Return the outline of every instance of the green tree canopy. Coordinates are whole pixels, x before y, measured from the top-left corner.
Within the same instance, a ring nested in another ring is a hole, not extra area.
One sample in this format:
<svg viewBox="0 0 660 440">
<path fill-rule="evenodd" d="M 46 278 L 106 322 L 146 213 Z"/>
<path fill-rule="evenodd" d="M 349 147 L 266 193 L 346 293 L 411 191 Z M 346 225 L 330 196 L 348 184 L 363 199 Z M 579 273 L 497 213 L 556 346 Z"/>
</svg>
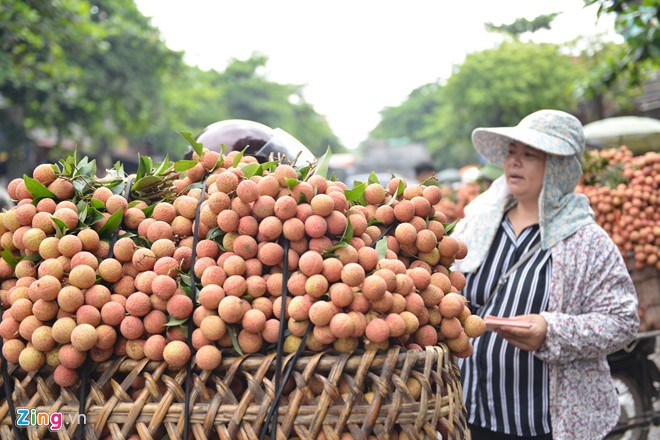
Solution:
<svg viewBox="0 0 660 440">
<path fill-rule="evenodd" d="M 457 67 L 444 86 L 428 86 L 433 92 L 427 96 L 416 91 L 407 101 L 397 108 L 387 109 L 383 112 L 383 121 L 371 134 L 371 138 L 408 136 L 412 140 L 424 142 L 440 168 L 457 167 L 479 160 L 469 137 L 473 129 L 480 126 L 516 125 L 525 115 L 542 108 L 550 108 L 573 111 L 578 100 L 571 86 L 584 72 L 582 65 L 571 57 L 563 54 L 558 45 L 525 43 L 515 40 L 506 42 L 495 48 L 468 55 L 463 64 Z M 388 123 L 393 117 L 406 114 L 398 123 Z"/>
<path fill-rule="evenodd" d="M 232 60 L 224 71 L 206 71 L 183 64 L 182 54 L 166 47 L 159 32 L 137 8 L 133 0 L 81 0 L 35 1 L 6 0 L 0 10 L 0 146 L 15 157 L 28 150 L 29 132 L 36 128 L 54 130 L 60 139 L 65 136 L 89 140 L 97 153 L 107 150 L 122 136 L 137 144 L 150 144 L 150 151 L 180 155 L 185 147 L 176 130 L 198 131 L 210 123 L 224 119 L 245 118 L 287 130 L 317 153 L 323 153 L 329 144 L 336 151 L 343 148 L 323 117 L 303 98 L 303 86 L 275 83 L 265 76 L 266 57 L 257 53 L 246 60 Z"/>
<path fill-rule="evenodd" d="M 532 33 L 542 29 L 550 29 L 552 21 L 560 14 L 558 13 L 550 13 L 552 14 L 541 15 L 531 20 L 524 18 L 519 18 L 508 24 L 496 25 L 492 23 L 485 23 L 486 31 L 502 33 L 517 38 L 526 33 Z"/>
<path fill-rule="evenodd" d="M 282 128 L 300 140 L 316 155 L 322 155 L 330 145 L 336 153 L 344 148 L 323 117 L 304 99 L 302 87 L 274 82 L 268 79 L 264 74 L 268 59 L 264 55 L 256 53 L 246 60 L 232 59 L 224 71 L 204 71 L 196 67 L 187 66 L 182 72 L 167 76 L 165 82 L 166 108 L 155 126 L 144 135 L 134 139 L 135 143 L 148 141 L 160 152 L 180 156 L 186 148 L 186 144 L 178 135 L 173 136 L 176 130 L 187 130 L 198 133 L 206 126 L 214 122 L 227 119 L 244 119 L 256 121 L 275 128 Z"/>
<path fill-rule="evenodd" d="M 8 15 L 0 21 L 0 39 L 4 49 L 1 56 L 0 94 L 10 102 L 7 111 L 10 115 L 3 127 L 12 135 L 10 142 L 21 142 L 29 128 L 55 128 L 60 134 L 67 134 L 77 127 L 96 142 L 111 135 L 136 133 L 147 129 L 162 105 L 162 72 L 180 67 L 180 55 L 168 49 L 160 39 L 158 32 L 138 10 L 132 0 L 97 1 L 93 4 L 82 0 L 63 0 L 58 2 L 42 1 L 27 2 L 13 1 L 2 13 Z"/>
<path fill-rule="evenodd" d="M 618 51 L 612 53 L 598 68 L 593 70 L 590 80 L 589 89 L 593 94 L 602 93 L 622 78 L 627 82 L 633 85 L 639 85 L 647 73 L 660 67 L 660 0 L 584 0 L 586 5 L 599 4 L 598 13 L 599 17 L 605 13 L 616 13 L 615 24 L 616 31 L 623 36 L 625 43 Z"/>
<path fill-rule="evenodd" d="M 401 105 L 393 107 L 387 107 L 380 112 L 381 119 L 378 125 L 370 132 L 369 137 L 373 139 L 382 139 L 407 138 L 413 141 L 421 141 L 424 137 L 423 133 L 426 126 L 432 123 L 432 116 L 435 111 L 440 105 L 439 95 L 439 91 L 441 87 L 439 83 L 431 83 L 422 86 L 412 91 L 408 97 Z"/>
</svg>

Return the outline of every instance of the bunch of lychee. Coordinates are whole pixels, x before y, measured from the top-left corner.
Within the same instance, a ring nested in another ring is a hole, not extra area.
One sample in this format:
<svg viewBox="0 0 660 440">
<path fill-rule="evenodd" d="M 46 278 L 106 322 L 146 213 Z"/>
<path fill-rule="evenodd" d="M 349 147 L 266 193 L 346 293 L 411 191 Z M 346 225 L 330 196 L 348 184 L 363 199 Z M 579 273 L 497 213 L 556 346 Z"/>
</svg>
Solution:
<svg viewBox="0 0 660 440">
<path fill-rule="evenodd" d="M 588 153 L 583 184 L 576 190 L 587 195 L 596 214 L 596 221 L 605 229 L 634 268 L 638 270 L 648 267 L 660 269 L 660 212 L 657 208 L 660 188 L 660 153 L 650 152 L 640 156 L 635 156 L 625 147 Z"/>
<path fill-rule="evenodd" d="M 77 188 L 51 164 L 36 167 L 32 178 L 51 191 L 55 198 L 34 197 L 25 179 L 14 179 L 7 189 L 18 205 L 0 215 L 0 242 L 4 251 L 0 264 L 3 353 L 9 363 L 18 363 L 26 371 L 36 371 L 46 364 L 55 368 L 55 382 L 66 387 L 78 382 L 78 369 L 88 357 L 98 363 L 117 356 L 166 362 L 174 368 L 184 367 L 194 353 L 197 366 L 208 370 L 219 367 L 224 349 L 250 353 L 270 351 L 278 339 L 281 318 L 286 320 L 285 351 L 294 352 L 304 339 L 307 350 L 382 348 L 394 343 L 416 350 L 443 341 L 458 356 L 468 356 L 472 349 L 470 339 L 484 333 L 483 320 L 471 314 L 460 292 L 466 280 L 461 273 L 448 270 L 454 260 L 466 256 L 466 245 L 445 233 L 446 217 L 434 209 L 442 195 L 436 186 L 409 185 L 395 177 L 386 186 L 366 182 L 359 196 L 339 182 L 280 163 L 259 165 L 254 158 L 230 153 L 225 156 L 207 150 L 175 181 L 166 199 L 152 206 L 140 200 L 131 200 L 105 186 Z M 111 238 L 98 235 L 109 217 L 121 210 L 123 221 Z M 93 203 L 103 215 L 91 225 L 85 224 L 83 201 Z M 192 353 L 186 341 L 189 317 L 192 321 Z M 283 302 L 284 285 L 288 295 Z"/>
</svg>

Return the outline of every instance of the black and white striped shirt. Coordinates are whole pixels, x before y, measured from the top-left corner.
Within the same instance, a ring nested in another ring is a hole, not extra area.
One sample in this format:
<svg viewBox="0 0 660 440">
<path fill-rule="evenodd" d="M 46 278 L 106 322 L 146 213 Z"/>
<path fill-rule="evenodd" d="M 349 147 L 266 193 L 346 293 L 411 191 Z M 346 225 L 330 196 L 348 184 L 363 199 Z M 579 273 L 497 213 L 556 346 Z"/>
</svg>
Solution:
<svg viewBox="0 0 660 440">
<path fill-rule="evenodd" d="M 495 431 L 518 436 L 533 436 L 546 434 L 551 431 L 549 405 L 549 379 L 547 366 L 530 352 L 518 349 L 492 331 L 487 333 L 473 341 L 474 347 L 473 355 L 463 361 L 461 373 L 469 423 Z M 501 276 L 541 239 L 539 225 L 527 227 L 517 238 L 510 222 L 505 215 L 488 254 L 481 266 L 474 274 L 468 274 L 463 292 L 476 313 L 483 317 L 489 315 L 508 317 L 545 311 L 547 307 L 551 273 L 551 252 L 540 249 L 508 278 L 486 307 L 482 307 Z"/>
</svg>

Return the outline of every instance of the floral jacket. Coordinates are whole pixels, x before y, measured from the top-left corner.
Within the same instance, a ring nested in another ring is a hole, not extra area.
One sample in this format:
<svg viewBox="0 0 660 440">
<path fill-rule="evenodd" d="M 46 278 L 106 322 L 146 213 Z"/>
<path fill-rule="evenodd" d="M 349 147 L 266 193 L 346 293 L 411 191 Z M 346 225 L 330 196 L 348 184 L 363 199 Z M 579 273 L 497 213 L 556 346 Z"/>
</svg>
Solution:
<svg viewBox="0 0 660 440">
<path fill-rule="evenodd" d="M 636 292 L 619 251 L 603 229 L 592 223 L 579 229 L 576 233 L 552 247 L 552 268 L 551 289 L 547 312 L 542 313 L 548 324 L 547 338 L 543 345 L 534 355 L 549 364 L 550 382 L 550 403 L 553 438 L 562 440 L 587 439 L 602 439 L 617 422 L 621 410 L 606 358 L 608 354 L 620 349 L 633 340 L 636 335 L 639 324 Z"/>
</svg>

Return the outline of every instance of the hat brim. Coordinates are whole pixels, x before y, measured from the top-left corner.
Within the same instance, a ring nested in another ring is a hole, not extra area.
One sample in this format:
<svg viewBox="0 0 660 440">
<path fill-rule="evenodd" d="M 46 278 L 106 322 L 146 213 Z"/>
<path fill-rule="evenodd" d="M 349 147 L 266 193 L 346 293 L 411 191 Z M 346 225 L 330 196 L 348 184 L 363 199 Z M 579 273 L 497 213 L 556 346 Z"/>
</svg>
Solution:
<svg viewBox="0 0 660 440">
<path fill-rule="evenodd" d="M 570 156 L 576 154 L 574 148 L 567 142 L 563 139 L 528 128 L 518 126 L 514 127 L 476 128 L 472 134 L 472 141 L 477 151 L 481 154 L 488 160 L 498 166 L 503 166 L 507 153 L 507 147 L 514 141 L 518 141 L 534 148 L 550 154 L 562 156 Z"/>
</svg>

